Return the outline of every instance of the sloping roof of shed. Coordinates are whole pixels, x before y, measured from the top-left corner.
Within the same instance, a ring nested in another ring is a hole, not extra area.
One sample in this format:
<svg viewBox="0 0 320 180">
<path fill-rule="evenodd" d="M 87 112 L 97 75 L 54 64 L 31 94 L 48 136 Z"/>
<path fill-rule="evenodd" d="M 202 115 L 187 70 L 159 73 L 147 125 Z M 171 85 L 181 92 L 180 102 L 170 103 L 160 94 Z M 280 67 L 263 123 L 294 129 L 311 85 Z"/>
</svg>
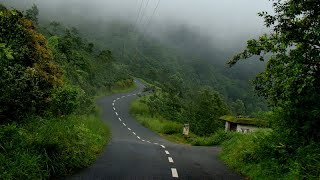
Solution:
<svg viewBox="0 0 320 180">
<path fill-rule="evenodd" d="M 266 122 L 255 118 L 241 117 L 237 117 L 229 115 L 226 115 L 221 117 L 218 119 L 231 122 L 240 124 L 253 125 L 266 125 Z"/>
</svg>

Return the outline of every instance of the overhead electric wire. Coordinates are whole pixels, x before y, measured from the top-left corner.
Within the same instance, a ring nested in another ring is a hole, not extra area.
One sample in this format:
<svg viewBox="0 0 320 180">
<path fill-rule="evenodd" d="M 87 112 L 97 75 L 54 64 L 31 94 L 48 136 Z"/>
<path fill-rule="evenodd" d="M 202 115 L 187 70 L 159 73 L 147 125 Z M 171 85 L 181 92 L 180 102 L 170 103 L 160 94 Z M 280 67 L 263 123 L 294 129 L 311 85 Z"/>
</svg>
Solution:
<svg viewBox="0 0 320 180">
<path fill-rule="evenodd" d="M 153 11 L 153 12 L 146 24 L 144 26 L 143 37 L 146 32 L 147 28 L 151 22 L 152 19 L 155 14 L 155 13 L 159 6 L 161 0 L 158 0 L 158 2 L 154 10 Z"/>
<path fill-rule="evenodd" d="M 146 15 L 147 10 L 150 0 L 147 0 L 146 6 L 144 8 L 143 12 L 141 13 L 143 13 L 141 17 L 139 22 L 142 22 L 144 18 L 145 13 Z"/>
<path fill-rule="evenodd" d="M 150 0 L 147 1 L 146 6 L 145 6 L 142 11 L 142 7 L 144 0 L 142 0 L 141 4 L 140 5 L 138 14 L 136 20 L 134 24 L 133 31 L 131 32 L 135 32 L 137 28 L 138 24 L 138 20 L 140 23 L 144 18 L 144 16 L 146 12 L 147 6 L 148 8 L 149 2 Z M 161 0 L 158 0 L 158 1 L 155 8 L 154 9 L 149 19 L 147 17 L 146 20 L 142 27 L 143 27 L 144 30 L 143 31 L 142 38 L 139 40 L 143 40 L 145 36 L 145 33 L 153 18 L 159 6 Z M 136 46 L 136 56 L 138 53 L 141 57 L 146 58 L 141 51 L 140 52 Z M 123 53 L 125 53 L 125 41 L 124 44 Z M 140 17 L 140 15 L 141 11 L 142 13 Z"/>
<path fill-rule="evenodd" d="M 147 8 L 149 4 L 150 0 L 147 0 L 146 4 L 141 12 L 141 16 L 139 16 L 138 20 L 135 24 L 135 26 L 133 30 L 133 32 L 136 32 L 138 28 L 138 24 L 141 24 L 142 20 L 143 20 L 146 13 Z"/>
</svg>

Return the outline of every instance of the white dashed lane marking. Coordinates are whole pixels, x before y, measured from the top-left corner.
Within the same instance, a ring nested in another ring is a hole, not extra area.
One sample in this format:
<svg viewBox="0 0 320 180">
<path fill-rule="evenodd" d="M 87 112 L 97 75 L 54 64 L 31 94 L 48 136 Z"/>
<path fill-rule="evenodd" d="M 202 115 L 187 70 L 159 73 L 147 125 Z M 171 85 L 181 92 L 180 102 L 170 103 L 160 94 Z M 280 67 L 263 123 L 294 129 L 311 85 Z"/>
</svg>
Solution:
<svg viewBox="0 0 320 180">
<path fill-rule="evenodd" d="M 172 176 L 173 177 L 178 178 L 178 173 L 176 169 L 177 168 L 171 168 Z"/>
<path fill-rule="evenodd" d="M 114 106 L 115 106 L 115 102 L 121 98 L 123 98 L 131 96 L 136 96 L 137 94 L 131 94 L 124 96 L 116 98 L 118 99 L 113 100 L 112 106 L 113 106 L 113 110 L 114 110 L 116 115 L 119 116 L 119 115 L 116 111 L 115 107 Z M 172 177 L 177 178 L 178 178 L 178 173 L 176 168 L 171 168 Z M 150 141 L 142 139 L 138 136 L 137 136 L 135 132 L 134 132 L 128 127 L 126 128 L 133 133 L 137 138 L 144 142 L 147 141 L 145 142 L 151 143 Z M 168 161 L 171 163 L 175 163 L 174 162 L 172 157 L 168 157 Z M 120 120 L 124 126 L 127 126 L 124 122 L 121 121 L 123 120 L 119 117 L 118 116 L 119 122 Z M 165 152 L 168 156 L 170 154 L 169 151 L 165 150 Z M 160 145 L 163 149 L 167 148 L 165 146 L 160 144 Z M 159 145 L 159 144 L 155 142 L 155 143 L 152 144 L 158 145 Z M 142 93 L 137 93 L 139 94 L 137 95 L 141 94 Z"/>
</svg>

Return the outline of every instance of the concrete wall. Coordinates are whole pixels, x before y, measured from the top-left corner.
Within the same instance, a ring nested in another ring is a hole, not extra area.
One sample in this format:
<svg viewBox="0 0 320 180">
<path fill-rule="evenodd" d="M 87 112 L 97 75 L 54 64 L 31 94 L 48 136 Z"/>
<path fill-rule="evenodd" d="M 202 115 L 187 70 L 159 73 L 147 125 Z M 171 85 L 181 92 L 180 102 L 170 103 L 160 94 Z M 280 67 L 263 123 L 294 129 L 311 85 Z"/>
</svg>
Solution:
<svg viewBox="0 0 320 180">
<path fill-rule="evenodd" d="M 247 133 L 256 131 L 258 128 L 258 127 L 247 125 L 245 125 L 237 124 L 237 130 L 235 131 L 242 133 Z"/>
<path fill-rule="evenodd" d="M 230 131 L 230 122 L 226 121 L 225 126 L 225 132 Z"/>
</svg>

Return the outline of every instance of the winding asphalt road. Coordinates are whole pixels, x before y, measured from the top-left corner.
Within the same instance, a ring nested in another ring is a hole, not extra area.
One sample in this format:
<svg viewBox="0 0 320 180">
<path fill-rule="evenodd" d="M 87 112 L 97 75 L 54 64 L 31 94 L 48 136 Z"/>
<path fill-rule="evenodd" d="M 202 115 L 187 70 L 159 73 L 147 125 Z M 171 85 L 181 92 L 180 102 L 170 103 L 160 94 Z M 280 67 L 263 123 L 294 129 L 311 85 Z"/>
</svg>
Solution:
<svg viewBox="0 0 320 180">
<path fill-rule="evenodd" d="M 195 147 L 184 145 L 175 144 L 164 139 L 155 133 L 144 127 L 136 122 L 129 112 L 129 106 L 131 101 L 135 99 L 140 92 L 142 92 L 144 85 L 137 81 L 138 90 L 128 93 L 118 94 L 102 98 L 99 103 L 103 110 L 102 119 L 111 127 L 112 139 L 104 151 L 92 165 L 78 174 L 74 175 L 71 179 L 89 179 L 124 180 L 131 179 L 135 180 L 164 179 L 188 179 L 192 180 L 227 179 L 244 179 L 230 170 L 218 160 L 217 155 L 220 149 L 216 147 Z"/>
</svg>

